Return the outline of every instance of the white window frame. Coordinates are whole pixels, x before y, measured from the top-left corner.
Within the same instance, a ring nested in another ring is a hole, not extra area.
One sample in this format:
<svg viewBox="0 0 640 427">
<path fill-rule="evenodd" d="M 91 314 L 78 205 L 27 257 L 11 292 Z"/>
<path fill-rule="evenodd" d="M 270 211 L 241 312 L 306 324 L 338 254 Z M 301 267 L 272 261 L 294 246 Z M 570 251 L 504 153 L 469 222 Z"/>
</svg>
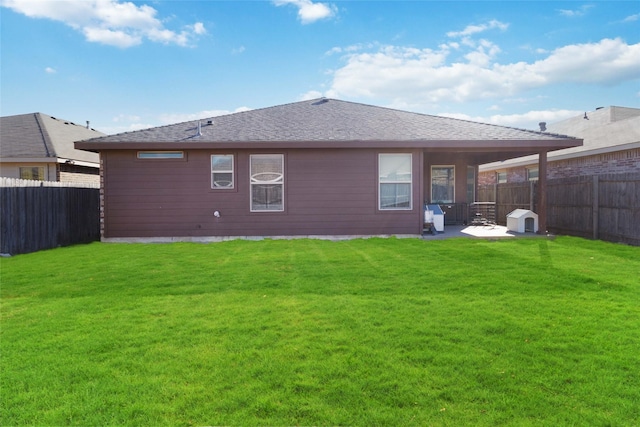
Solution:
<svg viewBox="0 0 640 427">
<path fill-rule="evenodd" d="M 232 154 L 212 154 L 210 158 L 211 162 L 211 188 L 215 190 L 230 190 L 235 188 L 235 156 Z M 230 157 L 231 161 L 231 169 L 224 169 L 214 170 L 214 157 Z M 225 186 L 219 185 L 215 185 L 216 181 L 214 180 L 214 176 L 216 173 L 221 174 L 231 174 L 230 185 Z"/>
<path fill-rule="evenodd" d="M 498 184 L 503 183 L 507 183 L 508 178 L 508 174 L 507 171 L 497 171 L 496 174 L 496 183 Z M 505 178 L 501 179 L 502 175 Z"/>
<path fill-rule="evenodd" d="M 378 162 L 378 208 L 380 211 L 384 211 L 413 210 L 413 153 L 379 153 Z M 383 159 L 392 157 L 393 156 L 405 156 L 409 158 L 409 181 L 401 179 L 397 180 L 383 180 L 382 173 Z M 382 206 L 382 187 L 386 184 L 392 184 L 396 185 L 401 184 L 409 184 L 409 192 L 408 197 L 409 207 L 400 207 L 396 206 L 386 207 Z"/>
<path fill-rule="evenodd" d="M 431 202 L 434 203 L 450 204 L 455 203 L 456 197 L 455 195 L 456 191 L 456 170 L 455 165 L 431 165 L 430 190 Z M 451 182 L 453 191 L 452 190 L 451 199 L 441 200 L 443 199 L 435 199 L 433 190 L 434 186 L 434 169 L 444 169 L 452 169 L 452 178 Z"/>
<path fill-rule="evenodd" d="M 539 168 L 537 167 L 528 167 L 530 168 L 526 168 L 527 181 L 538 181 L 539 179 Z M 535 177 L 533 177 L 531 176 L 533 171 L 535 171 Z"/>
<path fill-rule="evenodd" d="M 284 154 L 251 154 L 250 159 L 249 171 L 250 177 L 250 189 L 249 193 L 250 201 L 250 212 L 283 212 L 285 209 L 285 188 L 284 184 L 285 170 Z M 253 192 L 254 186 L 258 186 L 261 185 L 277 185 L 281 186 L 281 192 L 282 196 L 281 207 L 278 209 L 262 209 L 254 208 L 254 203 Z M 281 173 L 274 178 L 266 180 L 260 180 L 259 173 L 253 174 L 253 164 L 254 160 L 259 158 L 266 158 L 279 159 L 281 166 Z"/>
</svg>

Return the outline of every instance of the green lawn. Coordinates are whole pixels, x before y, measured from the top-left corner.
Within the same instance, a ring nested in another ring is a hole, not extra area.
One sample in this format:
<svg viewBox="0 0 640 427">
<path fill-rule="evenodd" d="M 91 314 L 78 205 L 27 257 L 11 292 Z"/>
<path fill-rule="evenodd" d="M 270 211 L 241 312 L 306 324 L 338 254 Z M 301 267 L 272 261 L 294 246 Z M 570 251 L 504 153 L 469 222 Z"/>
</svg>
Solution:
<svg viewBox="0 0 640 427">
<path fill-rule="evenodd" d="M 1 259 L 0 425 L 211 425 L 500 426 L 640 426 L 640 248 L 566 237 L 493 241 L 458 239 L 431 242 L 414 239 L 378 239 L 335 242 L 312 240 L 278 241 L 234 241 L 211 244 L 90 244 Z"/>
</svg>

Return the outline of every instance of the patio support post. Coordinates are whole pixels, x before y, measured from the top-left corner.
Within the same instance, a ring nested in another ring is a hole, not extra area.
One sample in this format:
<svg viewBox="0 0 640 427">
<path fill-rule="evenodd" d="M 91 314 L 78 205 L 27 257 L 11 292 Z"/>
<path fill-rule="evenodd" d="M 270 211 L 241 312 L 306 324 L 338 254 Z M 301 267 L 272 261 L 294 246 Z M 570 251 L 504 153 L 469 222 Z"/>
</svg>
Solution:
<svg viewBox="0 0 640 427">
<path fill-rule="evenodd" d="M 547 151 L 541 151 L 539 154 L 538 195 L 538 234 L 546 234 L 547 230 Z"/>
</svg>

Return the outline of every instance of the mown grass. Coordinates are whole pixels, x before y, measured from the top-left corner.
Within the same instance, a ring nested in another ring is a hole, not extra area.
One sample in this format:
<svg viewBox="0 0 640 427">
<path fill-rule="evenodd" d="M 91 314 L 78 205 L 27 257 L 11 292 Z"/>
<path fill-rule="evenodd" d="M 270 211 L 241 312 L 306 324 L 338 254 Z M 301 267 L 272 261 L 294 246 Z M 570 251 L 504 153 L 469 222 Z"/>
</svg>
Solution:
<svg viewBox="0 0 640 427">
<path fill-rule="evenodd" d="M 333 242 L 313 240 L 246 242 L 236 241 L 213 244 L 90 244 L 1 259 L 1 331 L 0 425 L 443 425 L 525 425 L 536 426 L 583 425 L 640 425 L 640 248 L 562 237 L 554 240 L 528 239 L 492 242 L 466 239 L 442 241 L 379 239 Z"/>
</svg>

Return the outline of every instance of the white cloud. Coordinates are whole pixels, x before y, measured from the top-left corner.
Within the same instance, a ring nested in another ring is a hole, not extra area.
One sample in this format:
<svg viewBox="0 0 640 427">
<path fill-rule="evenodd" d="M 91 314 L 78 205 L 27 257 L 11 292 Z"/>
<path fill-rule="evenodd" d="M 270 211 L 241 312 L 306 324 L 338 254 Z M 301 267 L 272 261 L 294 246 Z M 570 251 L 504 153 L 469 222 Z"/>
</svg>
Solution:
<svg viewBox="0 0 640 427">
<path fill-rule="evenodd" d="M 522 114 L 502 115 L 497 114 L 488 116 L 472 116 L 464 114 L 454 113 L 439 113 L 440 116 L 472 121 L 519 128 L 524 129 L 539 130 L 539 123 L 542 122 L 549 124 L 579 115 L 584 113 L 582 111 L 566 110 L 544 110 L 530 111 Z"/>
<path fill-rule="evenodd" d="M 594 7 L 593 5 L 582 5 L 580 8 L 576 9 L 559 9 L 558 11 L 562 16 L 571 17 L 577 17 L 584 16 L 588 11 L 590 9 Z"/>
<path fill-rule="evenodd" d="M 640 13 L 638 14 L 636 14 L 628 16 L 621 21 L 624 23 L 635 22 L 639 20 L 640 18 Z"/>
<path fill-rule="evenodd" d="M 492 20 L 486 23 L 477 25 L 471 25 L 467 26 L 464 30 L 456 32 L 457 31 L 448 32 L 446 35 L 449 37 L 463 37 L 468 36 L 482 32 L 492 29 L 498 29 L 504 31 L 508 28 L 509 24 L 503 23 L 497 20 Z"/>
<path fill-rule="evenodd" d="M 467 50 L 463 60 L 450 60 L 451 45 L 440 45 L 437 50 L 392 46 L 384 46 L 373 52 L 358 52 L 345 55 L 346 64 L 333 72 L 333 79 L 326 96 L 335 97 L 359 97 L 388 99 L 393 105 L 415 105 L 434 104 L 444 101 L 466 102 L 476 100 L 508 97 L 533 89 L 560 83 L 587 83 L 609 85 L 640 78 L 637 58 L 640 57 L 640 44 L 629 45 L 620 39 L 604 39 L 599 42 L 564 46 L 556 49 L 540 60 L 531 63 L 525 62 L 498 63 L 495 58 L 500 51 L 498 46 L 486 40 L 466 44 L 458 48 Z"/>
<path fill-rule="evenodd" d="M 337 9 L 335 5 L 324 3 L 314 3 L 310 0 L 274 0 L 273 3 L 277 6 L 292 5 L 298 8 L 298 17 L 303 24 L 312 23 L 319 20 L 329 18 L 335 16 L 337 12 Z"/>
<path fill-rule="evenodd" d="M 112 119 L 112 121 L 116 123 L 127 122 L 137 122 L 141 120 L 141 117 L 140 117 L 136 115 L 128 115 L 120 114 Z"/>
<path fill-rule="evenodd" d="M 195 34 L 199 35 L 203 35 L 207 33 L 207 31 L 203 23 L 199 22 L 198 22 L 191 26 L 190 27 Z"/>
<path fill-rule="evenodd" d="M 233 110 L 206 110 L 194 113 L 168 113 L 162 114 L 152 117 L 143 118 L 137 115 L 131 115 L 121 114 L 112 118 L 113 125 L 99 126 L 97 129 L 107 134 L 114 134 L 134 131 L 167 125 L 205 119 L 219 116 L 251 110 L 251 108 L 245 107 L 240 107 Z"/>
<path fill-rule="evenodd" d="M 354 53 L 355 52 L 367 49 L 371 49 L 375 47 L 380 47 L 379 43 L 364 43 L 356 44 L 344 47 L 334 47 L 325 53 L 326 56 L 330 56 L 334 54 Z"/>
<path fill-rule="evenodd" d="M 51 67 L 46 67 L 45 69 L 45 73 L 50 74 L 54 74 L 58 71 L 57 70 Z"/>
<path fill-rule="evenodd" d="M 300 101 L 306 101 L 323 97 L 323 96 L 322 92 L 311 90 L 301 95 L 299 98 Z"/>
<path fill-rule="evenodd" d="M 27 0 L 2 0 L 1 5 L 32 18 L 40 18 L 49 19 L 61 22 L 83 33 L 87 41 L 124 48 L 141 44 L 144 39 L 165 44 L 173 44 L 181 46 L 189 46 L 197 37 L 206 33 L 204 25 L 199 22 L 185 27 L 182 31 L 178 32 L 165 28 L 161 20 L 156 17 L 157 11 L 152 7 L 145 5 L 138 6 L 132 2 L 123 2 L 119 0 L 77 0 L 55 1 Z"/>
<path fill-rule="evenodd" d="M 243 106 L 244 107 L 239 107 L 232 111 L 228 110 L 205 110 L 194 113 L 167 113 L 159 116 L 159 121 L 164 125 L 179 123 L 209 118 L 252 110 L 251 108 Z"/>
<path fill-rule="evenodd" d="M 103 28 L 85 27 L 83 30 L 86 40 L 90 42 L 96 42 L 112 46 L 123 48 L 127 48 L 133 46 L 138 45 L 142 42 L 142 38 L 137 35 L 132 35 L 120 30 L 112 30 Z"/>
</svg>

